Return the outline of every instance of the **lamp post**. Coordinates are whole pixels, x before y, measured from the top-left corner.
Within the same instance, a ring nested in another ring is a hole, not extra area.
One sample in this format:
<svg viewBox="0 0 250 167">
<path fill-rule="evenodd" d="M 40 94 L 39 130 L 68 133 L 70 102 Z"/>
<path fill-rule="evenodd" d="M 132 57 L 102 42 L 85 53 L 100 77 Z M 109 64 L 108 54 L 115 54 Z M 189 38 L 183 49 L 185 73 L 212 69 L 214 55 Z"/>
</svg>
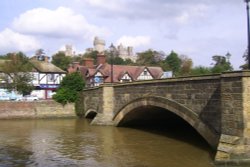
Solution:
<svg viewBox="0 0 250 167">
<path fill-rule="evenodd" d="M 111 45 L 109 48 L 110 48 L 111 56 L 111 83 L 113 83 L 113 58 L 115 50 L 115 48 L 112 42 Z"/>
<path fill-rule="evenodd" d="M 247 18 L 247 24 L 248 38 L 248 44 L 247 55 L 248 57 L 247 56 L 248 60 L 248 69 L 250 69 L 250 28 L 249 13 L 249 4 L 250 0 L 244 0 L 246 3 Z"/>
</svg>

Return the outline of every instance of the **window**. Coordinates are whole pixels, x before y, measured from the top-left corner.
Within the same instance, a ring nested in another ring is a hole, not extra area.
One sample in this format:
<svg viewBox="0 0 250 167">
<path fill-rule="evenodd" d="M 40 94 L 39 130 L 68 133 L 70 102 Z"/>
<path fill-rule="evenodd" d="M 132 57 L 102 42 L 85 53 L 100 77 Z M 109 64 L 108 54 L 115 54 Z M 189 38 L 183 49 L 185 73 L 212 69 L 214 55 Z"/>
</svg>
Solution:
<svg viewBox="0 0 250 167">
<path fill-rule="evenodd" d="M 48 74 L 48 81 L 50 82 L 55 80 L 55 74 Z"/>
</svg>

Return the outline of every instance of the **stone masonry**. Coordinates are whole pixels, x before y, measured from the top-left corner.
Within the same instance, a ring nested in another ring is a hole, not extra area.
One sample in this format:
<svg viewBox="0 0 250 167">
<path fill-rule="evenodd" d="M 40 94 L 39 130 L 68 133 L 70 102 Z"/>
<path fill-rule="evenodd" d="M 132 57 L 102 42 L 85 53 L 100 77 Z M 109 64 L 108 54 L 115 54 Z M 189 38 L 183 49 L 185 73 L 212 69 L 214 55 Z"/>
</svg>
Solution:
<svg viewBox="0 0 250 167">
<path fill-rule="evenodd" d="M 109 125 L 120 126 L 127 116 L 141 107 L 154 106 L 164 109 L 177 115 L 187 122 L 202 135 L 205 140 L 217 151 L 215 162 L 217 166 L 227 166 L 231 164 L 237 166 L 250 163 L 250 71 L 240 71 L 208 76 L 200 76 L 177 78 L 171 78 L 163 80 L 143 81 L 124 84 L 106 85 L 92 89 L 83 90 L 84 111 L 88 114 L 90 112 L 96 112 L 97 114 L 92 123 L 98 125 Z"/>
</svg>

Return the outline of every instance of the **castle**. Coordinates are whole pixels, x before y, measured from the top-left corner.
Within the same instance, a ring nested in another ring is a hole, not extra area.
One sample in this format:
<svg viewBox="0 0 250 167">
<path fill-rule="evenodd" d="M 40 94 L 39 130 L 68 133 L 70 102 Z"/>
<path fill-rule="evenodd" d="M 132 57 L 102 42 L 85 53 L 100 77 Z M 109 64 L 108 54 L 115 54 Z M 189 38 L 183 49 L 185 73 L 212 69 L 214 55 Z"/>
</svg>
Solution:
<svg viewBox="0 0 250 167">
<path fill-rule="evenodd" d="M 123 60 L 130 59 L 135 62 L 136 60 L 136 56 L 133 52 L 133 48 L 132 46 L 126 47 L 125 47 L 121 44 L 117 46 L 116 49 L 117 53 L 116 51 L 117 56 L 123 59 Z M 97 51 L 99 52 L 97 53 L 104 53 L 105 49 L 105 42 L 104 40 L 99 38 L 100 37 L 95 37 L 94 40 L 93 45 L 94 43 L 94 49 L 92 50 Z M 91 51 L 91 49 L 86 50 L 89 51 Z"/>
</svg>

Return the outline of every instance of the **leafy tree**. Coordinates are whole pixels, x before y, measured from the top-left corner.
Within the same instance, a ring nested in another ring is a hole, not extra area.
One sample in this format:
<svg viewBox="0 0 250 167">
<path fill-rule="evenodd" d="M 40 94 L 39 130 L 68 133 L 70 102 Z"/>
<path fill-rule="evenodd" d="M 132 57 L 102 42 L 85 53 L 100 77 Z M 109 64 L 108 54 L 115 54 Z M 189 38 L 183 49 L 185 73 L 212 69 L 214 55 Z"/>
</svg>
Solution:
<svg viewBox="0 0 250 167">
<path fill-rule="evenodd" d="M 248 50 L 244 53 L 243 57 L 245 60 L 245 64 L 244 64 L 239 67 L 243 70 L 249 69 L 248 68 Z"/>
<path fill-rule="evenodd" d="M 219 73 L 227 71 L 232 71 L 233 69 L 232 64 L 231 66 L 230 59 L 231 55 L 232 54 L 228 53 L 224 56 L 216 55 L 212 57 L 213 61 L 215 61 L 214 67 L 210 70 L 212 70 L 212 73 Z"/>
<path fill-rule="evenodd" d="M 212 73 L 211 68 L 202 66 L 197 66 L 199 67 L 195 67 L 191 69 L 190 74 L 191 75 L 207 75 Z"/>
<path fill-rule="evenodd" d="M 29 94 L 33 89 L 34 88 L 31 82 L 33 79 L 33 77 L 31 73 L 30 73 L 32 69 L 32 65 L 29 61 L 28 57 L 27 57 L 21 52 L 17 52 L 19 53 L 15 53 L 7 54 L 6 57 L 7 58 L 2 66 L 2 70 L 5 75 L 4 76 L 2 79 L 5 83 L 5 88 L 9 90 L 10 91 L 14 90 L 24 95 Z"/>
<path fill-rule="evenodd" d="M 92 52 L 88 52 L 83 55 L 83 58 L 90 58 L 94 59 L 94 64 L 98 63 L 97 62 L 97 59 L 98 51 L 90 51 Z"/>
<path fill-rule="evenodd" d="M 173 51 L 166 57 L 166 58 L 165 60 L 168 65 L 168 66 L 170 69 L 171 70 L 172 70 L 174 75 L 178 75 L 180 71 L 181 65 L 181 60 L 178 56 L 178 54 Z"/>
<path fill-rule="evenodd" d="M 135 64 L 132 60 L 128 58 L 129 59 L 125 59 L 124 62 L 125 65 L 134 65 Z"/>
<path fill-rule="evenodd" d="M 35 56 L 37 56 L 39 60 L 44 61 L 45 59 L 45 53 L 43 49 L 38 49 L 37 51 L 36 49 Z"/>
<path fill-rule="evenodd" d="M 150 48 L 149 50 L 148 50 L 144 52 L 142 52 L 138 54 L 138 58 L 136 62 L 139 65 L 144 65 L 149 66 L 156 65 L 160 62 L 162 61 L 161 56 L 161 54 L 159 52 L 151 50 Z"/>
<path fill-rule="evenodd" d="M 191 72 L 191 70 L 193 65 L 192 58 L 191 60 L 188 56 L 182 55 L 180 59 L 181 59 L 181 62 L 180 75 L 185 76 L 185 75 L 189 75 Z"/>
<path fill-rule="evenodd" d="M 78 93 L 84 89 L 85 83 L 82 76 L 79 72 L 75 72 L 75 73 L 68 74 L 68 75 L 64 77 L 56 94 L 54 96 L 53 94 L 53 99 L 58 102 L 64 105 L 67 103 L 75 102 L 76 101 L 78 97 Z"/>
<path fill-rule="evenodd" d="M 66 71 L 68 67 L 72 60 L 72 58 L 68 56 L 66 56 L 64 52 L 59 52 L 57 53 L 52 56 L 52 60 L 51 63 L 62 69 Z"/>
<path fill-rule="evenodd" d="M 125 61 L 120 57 L 117 56 L 113 58 L 113 64 L 118 65 L 125 65 Z M 108 63 L 111 64 L 112 60 L 111 56 L 110 58 L 109 56 Z"/>
</svg>

